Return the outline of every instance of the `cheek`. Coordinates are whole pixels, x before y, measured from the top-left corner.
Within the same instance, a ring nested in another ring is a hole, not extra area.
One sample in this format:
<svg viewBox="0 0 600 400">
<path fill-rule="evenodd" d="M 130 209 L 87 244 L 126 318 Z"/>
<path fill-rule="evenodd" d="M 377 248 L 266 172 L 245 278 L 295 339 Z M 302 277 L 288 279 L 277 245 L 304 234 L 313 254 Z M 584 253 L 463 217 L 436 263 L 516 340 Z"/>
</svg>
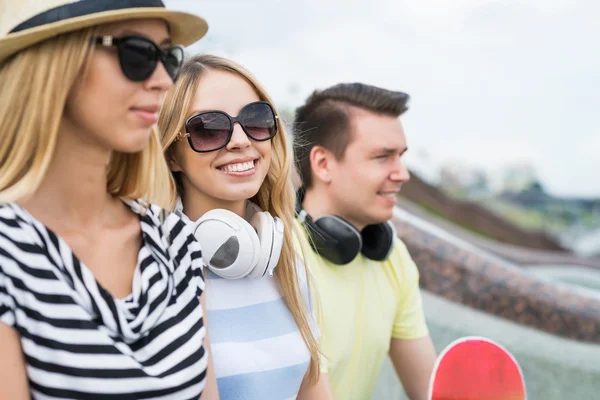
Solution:
<svg viewBox="0 0 600 400">
<path fill-rule="evenodd" d="M 137 87 L 133 82 L 129 82 L 121 72 L 116 54 L 104 52 L 102 52 L 107 54 L 95 54 L 88 67 L 85 83 L 81 87 L 79 103 L 84 107 L 94 112 L 98 117 L 104 121 L 110 120 L 117 124 L 119 118 L 126 114 L 129 107 L 128 100 L 134 96 Z"/>
<path fill-rule="evenodd" d="M 384 181 L 389 177 L 390 173 L 390 164 L 387 162 L 380 162 L 376 161 L 367 165 L 363 168 L 363 172 L 374 185 L 380 185 L 382 181 Z"/>
<path fill-rule="evenodd" d="M 270 141 L 264 142 L 258 142 L 255 146 L 261 156 L 262 160 L 261 159 L 262 164 L 261 168 L 266 176 L 268 169 L 269 169 L 272 157 L 272 145 Z"/>
<path fill-rule="evenodd" d="M 255 146 L 262 157 L 270 160 L 271 158 L 272 151 L 273 145 L 271 141 L 266 141 L 264 142 L 256 142 Z"/>
<path fill-rule="evenodd" d="M 355 199 L 361 198 L 365 199 L 371 197 L 381 185 L 386 176 L 380 165 L 371 165 L 367 163 L 355 162 L 346 162 L 336 168 L 333 178 L 338 182 L 337 191 L 341 193 L 352 193 Z"/>
<path fill-rule="evenodd" d="M 205 178 L 208 178 L 208 173 L 211 167 L 211 164 L 215 157 L 215 153 L 197 153 L 192 150 L 186 141 L 179 142 L 179 146 L 177 153 L 177 159 L 178 163 L 183 170 L 184 174 L 193 180 L 197 180 Z"/>
<path fill-rule="evenodd" d="M 359 187 L 364 187 L 373 184 L 373 177 L 372 172 L 367 169 L 359 164 L 354 162 L 348 162 L 341 165 L 336 168 L 335 174 L 335 178 L 343 182 L 347 186 L 352 187 L 355 189 Z"/>
<path fill-rule="evenodd" d="M 203 193 L 215 193 L 221 190 L 222 182 L 217 172 L 213 170 L 213 164 L 218 155 L 218 152 L 202 153 L 196 153 L 190 148 L 187 142 L 183 143 L 179 143 L 184 147 L 180 150 L 178 157 L 179 165 L 187 179 L 193 186 L 197 190 Z"/>
</svg>

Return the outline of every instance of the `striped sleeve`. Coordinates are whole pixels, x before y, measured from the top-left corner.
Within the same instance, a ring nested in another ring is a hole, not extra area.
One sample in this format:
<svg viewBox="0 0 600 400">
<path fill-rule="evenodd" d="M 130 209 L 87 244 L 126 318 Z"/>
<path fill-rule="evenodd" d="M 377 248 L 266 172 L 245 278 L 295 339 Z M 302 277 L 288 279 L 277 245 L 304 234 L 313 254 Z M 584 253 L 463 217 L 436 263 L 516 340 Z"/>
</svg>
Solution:
<svg viewBox="0 0 600 400">
<path fill-rule="evenodd" d="M 179 250 L 175 256 L 177 268 L 191 269 L 185 272 L 187 276 L 191 272 L 191 282 L 196 288 L 198 298 L 203 293 L 205 285 L 204 280 L 202 254 L 201 247 L 194 235 L 192 225 L 184 221 L 180 216 L 175 213 L 170 213 L 168 217 L 168 221 L 167 225 L 169 233 L 170 247 L 171 252 L 175 248 Z"/>
<path fill-rule="evenodd" d="M 7 278 L 0 265 L 0 322 L 9 326 L 13 327 L 15 326 L 14 303 L 12 298 L 9 294 L 7 288 Z"/>
<path fill-rule="evenodd" d="M 205 278 L 203 268 L 203 264 L 202 260 L 200 244 L 192 234 L 192 239 L 190 243 L 191 267 L 195 279 L 197 283 L 197 295 L 198 297 L 203 293 L 205 285 Z"/>
</svg>

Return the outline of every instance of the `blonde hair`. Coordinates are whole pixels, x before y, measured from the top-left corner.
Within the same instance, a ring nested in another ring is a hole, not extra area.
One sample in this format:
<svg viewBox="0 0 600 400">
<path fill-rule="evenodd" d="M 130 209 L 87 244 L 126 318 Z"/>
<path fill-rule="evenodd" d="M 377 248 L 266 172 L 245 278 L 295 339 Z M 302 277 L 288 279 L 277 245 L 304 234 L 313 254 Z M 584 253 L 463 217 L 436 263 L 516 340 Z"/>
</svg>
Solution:
<svg viewBox="0 0 600 400">
<path fill-rule="evenodd" d="M 85 78 L 88 64 L 94 48 L 90 41 L 97 29 L 91 28 L 58 36 L 23 50 L 0 64 L 0 161 L 0 204 L 22 200 L 35 192 L 43 180 L 53 157 L 62 118 L 67 100 L 76 84 Z M 133 154 L 113 152 L 107 167 L 107 193 L 129 199 L 141 199 L 152 198 L 157 204 L 167 207 L 172 194 L 157 190 L 169 185 L 170 173 L 162 152 L 158 132 L 154 129 L 149 144 L 143 151 Z"/>
<path fill-rule="evenodd" d="M 263 209 L 280 218 L 286 227 L 283 246 L 275 274 L 281 284 L 285 300 L 292 315 L 311 354 L 311 360 L 308 372 L 309 382 L 316 382 L 319 374 L 319 349 L 317 341 L 312 333 L 308 319 L 306 307 L 300 290 L 296 264 L 296 257 L 294 245 L 294 235 L 299 234 L 294 224 L 295 202 L 295 193 L 291 178 L 293 161 L 283 124 L 279 123 L 276 135 L 272 140 L 272 157 L 268 173 L 257 194 L 252 200 Z M 183 66 L 176 83 L 167 94 L 158 122 L 162 138 L 163 149 L 168 160 L 173 157 L 172 145 L 179 134 L 185 127 L 186 114 L 190 107 L 204 72 L 211 69 L 229 72 L 246 80 L 253 88 L 262 101 L 272 102 L 264 89 L 247 70 L 232 61 L 219 57 L 208 55 L 201 55 L 189 59 Z M 167 191 L 182 194 L 183 188 L 178 175 L 172 175 L 171 186 Z M 171 208 L 176 204 L 176 194 L 171 200 Z"/>
</svg>

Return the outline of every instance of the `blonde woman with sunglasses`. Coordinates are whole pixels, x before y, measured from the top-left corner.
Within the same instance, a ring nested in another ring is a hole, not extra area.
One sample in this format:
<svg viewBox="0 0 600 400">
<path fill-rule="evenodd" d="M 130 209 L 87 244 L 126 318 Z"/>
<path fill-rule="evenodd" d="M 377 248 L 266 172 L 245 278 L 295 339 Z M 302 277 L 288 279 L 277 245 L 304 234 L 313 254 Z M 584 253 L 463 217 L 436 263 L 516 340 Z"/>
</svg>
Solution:
<svg viewBox="0 0 600 400">
<path fill-rule="evenodd" d="M 0 0 L 0 399 L 128 398 L 161 399 L 218 398 L 205 320 L 201 250 L 190 229 L 174 214 L 165 220 L 159 206 L 168 204 L 154 189 L 170 178 L 155 127 L 164 94 L 172 85 L 183 60 L 183 47 L 201 38 L 207 30 L 206 22 L 198 16 L 166 10 L 161 0 L 21 0 Z M 153 197 L 159 205 L 150 205 L 143 200 Z"/>
<path fill-rule="evenodd" d="M 305 269 L 294 247 L 294 225 L 295 197 L 291 177 L 291 155 L 283 125 L 267 93 L 251 74 L 239 65 L 227 59 L 206 55 L 191 58 L 184 64 L 177 82 L 167 95 L 159 120 L 163 148 L 172 173 L 172 184 L 178 194 L 172 198 L 173 209 L 191 224 L 202 248 L 207 280 L 207 306 L 217 383 L 221 399 L 242 400 L 331 399 L 327 374 L 319 367 L 318 332 L 312 314 Z"/>
</svg>

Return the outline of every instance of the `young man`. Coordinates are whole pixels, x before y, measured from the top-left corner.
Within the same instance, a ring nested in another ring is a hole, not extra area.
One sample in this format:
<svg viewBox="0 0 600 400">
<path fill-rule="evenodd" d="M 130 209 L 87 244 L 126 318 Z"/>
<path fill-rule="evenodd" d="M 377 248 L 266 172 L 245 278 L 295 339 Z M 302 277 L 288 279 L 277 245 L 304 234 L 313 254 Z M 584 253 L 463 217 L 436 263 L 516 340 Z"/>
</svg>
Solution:
<svg viewBox="0 0 600 400">
<path fill-rule="evenodd" d="M 396 372 L 411 400 L 427 399 L 428 385 L 436 356 L 425 321 L 419 288 L 419 272 L 406 248 L 388 222 L 392 217 L 396 197 L 402 186 L 410 178 L 401 158 L 407 149 L 406 138 L 399 116 L 407 109 L 408 95 L 358 83 L 337 85 L 321 91 L 315 91 L 296 112 L 296 134 L 294 144 L 297 167 L 302 183 L 299 193 L 298 222 L 306 234 L 301 238 L 306 264 L 310 271 L 316 288 L 314 292 L 319 301 L 318 320 L 322 335 L 321 344 L 335 397 L 346 400 L 370 398 L 386 355 L 390 355 Z"/>
</svg>

